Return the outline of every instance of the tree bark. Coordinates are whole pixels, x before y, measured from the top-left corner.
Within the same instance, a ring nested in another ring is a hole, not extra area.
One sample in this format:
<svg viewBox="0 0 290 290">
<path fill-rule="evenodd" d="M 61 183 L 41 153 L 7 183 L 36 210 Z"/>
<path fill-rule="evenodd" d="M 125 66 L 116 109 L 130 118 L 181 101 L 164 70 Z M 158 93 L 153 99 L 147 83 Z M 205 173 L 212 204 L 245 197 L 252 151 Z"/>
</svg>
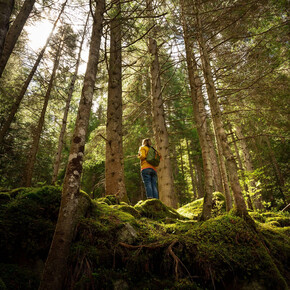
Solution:
<svg viewBox="0 0 290 290">
<path fill-rule="evenodd" d="M 285 184 L 285 182 L 284 178 L 282 174 L 276 158 L 271 146 L 268 136 L 267 135 L 264 139 L 267 145 L 269 150 L 269 154 L 271 159 L 274 170 L 277 180 L 279 188 L 279 190 L 281 194 L 285 204 L 286 206 L 286 200 L 283 189 Z"/>
<path fill-rule="evenodd" d="M 77 79 L 78 71 L 81 58 L 81 54 L 84 40 L 88 23 L 89 18 L 89 14 L 88 14 L 80 44 L 77 60 L 74 73 L 72 77 L 72 79 L 69 86 L 68 96 L 67 98 L 62 121 L 62 125 L 59 137 L 58 143 L 58 147 L 57 151 L 55 155 L 54 167 L 53 171 L 52 184 L 56 183 L 61 161 L 61 155 L 64 143 L 64 137 L 66 129 L 67 123 L 67 119 L 69 111 L 71 101 L 74 89 L 75 83 Z"/>
<path fill-rule="evenodd" d="M 196 172 L 195 172 L 197 188 L 198 198 L 203 198 L 204 196 L 204 190 L 203 175 L 203 171 L 201 162 L 202 163 L 199 156 L 195 156 L 193 160 L 195 167 Z"/>
<path fill-rule="evenodd" d="M 23 4 L 16 18 L 8 32 L 5 41 L 3 48 L 2 54 L 0 58 L 0 77 L 1 77 L 9 58 L 19 37 L 20 33 L 21 33 L 30 13 L 31 13 L 33 7 L 35 2 L 35 0 L 26 0 Z"/>
<path fill-rule="evenodd" d="M 194 200 L 197 199 L 197 193 L 196 184 L 196 180 L 194 174 L 194 170 L 191 157 L 190 152 L 190 148 L 188 143 L 188 139 L 186 139 L 187 151 L 189 163 L 190 174 L 191 178 L 191 182 L 194 195 Z"/>
<path fill-rule="evenodd" d="M 105 6 L 104 0 L 98 0 L 96 4 L 92 34 L 89 53 L 89 57 L 82 92 L 74 134 L 72 140 L 68 164 L 64 180 L 61 203 L 57 224 L 52 243 L 45 266 L 41 283 L 39 288 L 40 290 L 63 289 L 63 283 L 66 276 L 67 260 L 70 250 L 70 246 L 77 221 L 79 216 L 78 212 L 80 208 L 80 184 L 86 135 L 88 126 L 97 71 L 97 67 L 99 60 L 99 52 L 102 34 L 103 21 L 103 17 Z"/>
<path fill-rule="evenodd" d="M 184 40 L 186 53 L 186 57 L 188 72 L 190 86 L 191 92 L 191 97 L 193 105 L 194 116 L 202 152 L 203 168 L 204 172 L 205 186 L 203 209 L 201 216 L 201 220 L 208 220 L 211 216 L 212 203 L 213 183 L 212 166 L 211 162 L 210 149 L 208 141 L 208 136 L 207 119 L 206 112 L 204 104 L 204 100 L 202 92 L 202 83 L 198 73 L 197 64 L 193 50 L 192 44 L 190 40 L 190 36 L 188 32 L 187 24 L 185 20 L 184 9 L 184 4 L 183 0 L 179 2 L 181 2 L 182 12 L 182 23 L 184 36 Z"/>
<path fill-rule="evenodd" d="M 160 73 L 158 50 L 157 43 L 152 34 L 149 38 L 149 54 L 152 60 L 150 65 L 151 79 L 151 97 L 152 107 L 153 127 L 154 137 L 157 145 L 157 149 L 161 154 L 162 158 L 158 167 L 158 185 L 160 200 L 168 206 L 175 208 L 177 207 L 177 197 L 174 188 L 172 167 L 171 165 L 169 145 L 169 138 L 165 122 L 164 110 L 163 103 L 161 86 Z M 152 0 L 147 0 L 147 10 L 149 15 L 153 18 Z M 152 33 L 156 33 L 156 29 L 153 29 Z"/>
<path fill-rule="evenodd" d="M 45 121 L 45 116 L 51 92 L 55 78 L 56 72 L 58 68 L 59 65 L 60 55 L 64 45 L 64 44 L 63 40 L 59 45 L 55 56 L 54 64 L 52 72 L 46 93 L 44 99 L 44 103 L 41 114 L 39 119 L 38 124 L 33 137 L 33 140 L 30 151 L 28 155 L 28 162 L 25 169 L 24 168 L 23 182 L 23 186 L 30 187 L 32 183 L 32 180 L 35 163 L 41 135 L 43 126 Z"/>
<path fill-rule="evenodd" d="M 248 147 L 244 139 L 244 135 L 243 135 L 240 127 L 239 126 L 235 126 L 236 132 L 237 138 L 238 136 L 239 141 L 242 151 L 244 163 L 244 166 L 241 160 L 241 158 L 238 159 L 240 164 L 241 169 L 243 172 L 243 177 L 245 180 L 244 167 L 245 166 L 246 172 L 252 173 L 253 171 L 253 166 L 251 160 L 250 153 L 248 149 Z M 253 197 L 254 202 L 254 206 L 253 206 L 251 194 L 253 192 L 249 188 L 246 182 L 245 183 L 245 190 L 247 193 L 247 203 L 249 208 L 253 210 L 254 208 L 258 209 L 262 209 L 263 207 L 259 194 Z M 250 183 L 250 187 L 254 188 L 256 187 L 255 180 L 251 180 Z M 237 145 L 235 141 L 235 144 L 236 151 L 238 151 Z"/>
<path fill-rule="evenodd" d="M 210 148 L 210 152 L 212 167 L 212 172 L 214 184 L 214 190 L 222 193 L 226 193 L 225 192 L 222 181 L 222 177 L 219 163 L 216 150 L 215 148 L 214 141 L 215 139 L 213 134 L 211 133 L 213 132 L 209 132 L 208 136 L 208 143 Z"/>
<path fill-rule="evenodd" d="M 243 216 L 248 217 L 247 207 L 245 201 L 243 197 L 242 190 L 239 182 L 237 165 L 227 140 L 227 136 L 223 126 L 220 107 L 218 103 L 218 99 L 213 78 L 209 57 L 203 36 L 202 29 L 201 20 L 199 16 L 199 1 L 196 1 L 196 16 L 197 34 L 201 57 L 202 67 L 204 74 L 209 101 L 211 111 L 213 120 L 214 128 L 217 138 L 220 143 L 223 155 L 224 155 L 226 164 L 228 171 L 229 178 L 235 202 L 236 211 L 239 216 Z"/>
<path fill-rule="evenodd" d="M 7 118 L 4 122 L 0 131 L 0 144 L 2 143 L 5 136 L 10 127 L 11 124 L 19 108 L 21 102 L 33 77 L 41 60 L 52 36 L 58 22 L 63 12 L 67 2 L 67 0 L 63 3 L 63 4 L 60 12 L 55 22 L 51 32 L 47 39 L 47 40 L 44 46 L 40 52 L 35 62 L 33 67 L 26 80 L 13 105 Z"/>
<path fill-rule="evenodd" d="M 121 37 L 122 33 L 121 18 L 121 4 L 120 0 L 114 0 L 112 3 L 112 18 L 110 24 L 110 49 L 109 72 L 108 97 L 107 108 L 107 116 L 106 133 L 107 137 L 106 146 L 105 181 L 105 185 L 106 195 L 117 195 L 121 200 L 128 201 L 125 185 L 124 171 L 123 148 L 122 119 L 122 64 Z"/>
<path fill-rule="evenodd" d="M 2 57 L 5 40 L 6 39 L 9 27 L 10 18 L 14 7 L 14 0 L 1 0 L 0 3 L 0 57 Z"/>
</svg>

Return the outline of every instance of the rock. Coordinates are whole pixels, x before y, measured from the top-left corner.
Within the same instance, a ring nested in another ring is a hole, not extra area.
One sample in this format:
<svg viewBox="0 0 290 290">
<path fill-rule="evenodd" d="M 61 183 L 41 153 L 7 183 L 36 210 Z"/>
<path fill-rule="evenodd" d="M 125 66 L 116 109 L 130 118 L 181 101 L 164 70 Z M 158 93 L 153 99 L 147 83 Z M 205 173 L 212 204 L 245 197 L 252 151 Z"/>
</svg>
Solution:
<svg viewBox="0 0 290 290">
<path fill-rule="evenodd" d="M 134 207 L 141 215 L 142 216 L 158 220 L 167 218 L 180 219 L 185 219 L 185 218 L 172 208 L 168 207 L 164 204 L 158 199 L 150 199 L 143 201 L 139 201 Z"/>
<path fill-rule="evenodd" d="M 139 212 L 132 206 L 129 205 L 125 203 L 125 204 L 118 205 L 112 206 L 115 208 L 122 211 L 130 214 L 134 217 L 136 218 L 140 218 L 141 216 Z"/>
<path fill-rule="evenodd" d="M 134 242 L 137 238 L 137 233 L 135 229 L 129 224 L 131 223 L 125 223 L 123 227 L 121 229 L 118 235 L 118 241 L 130 244 L 134 243 Z"/>
</svg>

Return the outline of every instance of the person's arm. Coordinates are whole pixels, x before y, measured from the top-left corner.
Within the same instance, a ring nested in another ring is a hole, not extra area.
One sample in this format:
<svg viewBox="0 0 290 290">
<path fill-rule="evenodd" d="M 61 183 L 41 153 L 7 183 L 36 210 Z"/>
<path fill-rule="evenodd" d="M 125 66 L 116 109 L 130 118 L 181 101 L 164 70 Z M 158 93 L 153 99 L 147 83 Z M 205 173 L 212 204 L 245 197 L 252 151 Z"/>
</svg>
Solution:
<svg viewBox="0 0 290 290">
<path fill-rule="evenodd" d="M 139 150 L 138 154 L 138 158 L 141 160 L 145 160 L 146 158 L 146 153 L 145 149 L 141 147 Z"/>
</svg>

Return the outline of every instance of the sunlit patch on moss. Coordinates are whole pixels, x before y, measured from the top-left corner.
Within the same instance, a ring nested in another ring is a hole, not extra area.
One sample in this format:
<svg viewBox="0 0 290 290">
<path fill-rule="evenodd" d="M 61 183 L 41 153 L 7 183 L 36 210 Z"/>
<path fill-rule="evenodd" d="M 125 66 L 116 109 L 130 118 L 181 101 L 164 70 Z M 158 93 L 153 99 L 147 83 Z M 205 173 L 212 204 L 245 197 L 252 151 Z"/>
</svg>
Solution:
<svg viewBox="0 0 290 290">
<path fill-rule="evenodd" d="M 142 216 L 153 219 L 157 219 L 158 220 L 167 218 L 180 219 L 184 219 L 184 217 L 175 210 L 172 208 L 168 207 L 164 204 L 158 199 L 150 199 L 143 201 L 139 201 L 134 207 L 141 215 Z"/>
<path fill-rule="evenodd" d="M 203 208 L 203 203 L 204 199 L 200 198 L 177 209 L 177 212 L 182 215 L 188 218 L 192 219 L 197 220 L 200 215 L 201 215 Z M 223 194 L 219 192 L 214 192 L 213 194 L 212 207 L 212 216 L 217 216 L 222 214 L 226 212 L 225 198 Z"/>
</svg>

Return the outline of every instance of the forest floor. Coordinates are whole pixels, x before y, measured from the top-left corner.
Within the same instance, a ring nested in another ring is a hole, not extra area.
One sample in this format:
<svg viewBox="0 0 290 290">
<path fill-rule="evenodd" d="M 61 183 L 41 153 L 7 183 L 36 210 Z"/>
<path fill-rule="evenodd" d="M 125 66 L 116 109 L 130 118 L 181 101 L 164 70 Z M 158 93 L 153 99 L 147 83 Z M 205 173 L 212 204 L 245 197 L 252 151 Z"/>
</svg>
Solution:
<svg viewBox="0 0 290 290">
<path fill-rule="evenodd" d="M 80 220 L 76 228 L 68 263 L 68 272 L 64 289 L 221 289 L 288 289 L 290 280 L 290 216 L 288 212 L 250 212 L 251 217 L 255 220 L 256 228 L 254 228 L 243 219 L 236 216 L 234 212 L 226 213 L 223 196 L 218 193 L 214 194 L 213 217 L 203 223 L 197 220 L 202 208 L 202 200 L 195 201 L 175 210 L 164 205 L 161 201 L 153 199 L 139 202 L 134 207 L 122 202 L 112 196 L 91 200 L 91 206 Z M 1 258 L 0 269 L 0 289 L 37 289 L 48 252 L 57 219 L 61 195 L 61 188 L 49 186 L 38 188 L 22 188 L 0 193 L 0 254 Z"/>
</svg>

